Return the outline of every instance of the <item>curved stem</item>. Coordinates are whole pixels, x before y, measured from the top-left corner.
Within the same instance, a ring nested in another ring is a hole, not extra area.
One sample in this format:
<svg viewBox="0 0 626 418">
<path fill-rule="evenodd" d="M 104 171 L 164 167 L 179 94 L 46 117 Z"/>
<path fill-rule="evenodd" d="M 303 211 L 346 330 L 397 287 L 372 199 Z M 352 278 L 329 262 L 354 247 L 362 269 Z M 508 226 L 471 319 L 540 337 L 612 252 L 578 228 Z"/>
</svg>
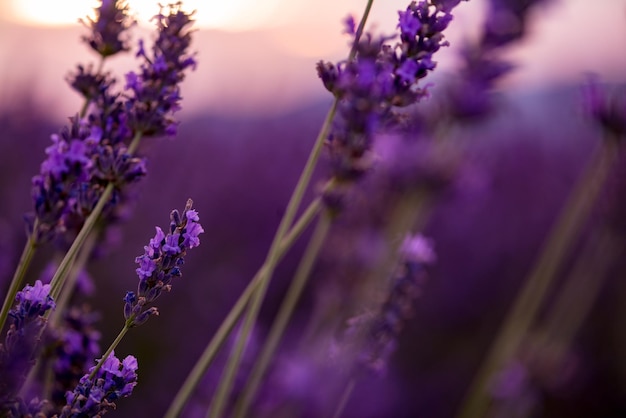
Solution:
<svg viewBox="0 0 626 418">
<path fill-rule="evenodd" d="M 363 33 L 365 25 L 369 16 L 373 4 L 373 0 L 368 0 L 365 9 L 355 33 L 355 38 L 350 51 L 349 55 L 348 60 L 353 60 L 356 56 L 359 41 Z"/>
<path fill-rule="evenodd" d="M 577 237 L 581 225 L 588 215 L 617 155 L 611 141 L 607 141 L 600 149 L 596 151 L 565 205 L 562 213 L 551 231 L 540 257 L 527 278 L 504 322 L 487 356 L 470 387 L 459 414 L 460 418 L 484 416 L 489 406 L 488 386 L 492 375 L 500 368 L 515 354 L 532 324 L 545 297 L 565 256 Z"/>
<path fill-rule="evenodd" d="M 335 99 L 329 111 L 289 202 L 288 206 L 275 235 L 259 278 L 260 282 L 256 290 L 237 344 L 226 369 L 225 376 L 220 379 L 220 384 L 211 406 L 209 417 L 219 417 L 225 405 L 239 365 L 239 358 L 249 334 L 254 324 L 278 259 L 279 244 L 293 220 L 304 193 L 308 186 L 336 111 L 338 100 Z"/>
<path fill-rule="evenodd" d="M 51 289 L 50 293 L 53 298 L 57 299 L 64 284 L 68 274 L 79 251 L 95 225 L 105 206 L 108 202 L 113 192 L 114 188 L 113 183 L 109 183 L 106 187 L 93 210 L 86 220 L 79 233 L 61 262 L 51 281 Z M 46 318 L 48 318 L 50 311 L 48 311 Z"/>
<path fill-rule="evenodd" d="M 130 328 L 126 323 L 120 332 L 115 339 L 102 356 L 99 361 L 89 375 L 89 379 L 91 380 L 93 379 L 104 362 L 119 344 L 123 338 Z"/>
<path fill-rule="evenodd" d="M 32 234 L 28 238 L 24 248 L 17 267 L 6 295 L 0 313 L 0 332 L 4 328 L 9 312 L 19 290 L 22 286 L 25 275 L 36 249 L 36 241 L 35 237 L 37 228 L 37 221 L 35 221 Z"/>
<path fill-rule="evenodd" d="M 79 250 L 81 249 L 85 241 L 93 229 L 106 204 L 107 204 L 114 190 L 114 184 L 109 182 L 92 211 L 87 218 L 83 226 L 66 254 L 60 264 L 51 281 L 51 296 L 55 299 L 57 299 L 63 286 Z M 139 131 L 133 139 L 127 151 L 131 156 L 138 146 L 143 134 Z M 48 311 L 46 318 L 49 317 L 50 311 Z"/>
<path fill-rule="evenodd" d="M 340 418 L 351 395 L 353 391 L 356 384 L 356 378 L 351 378 L 343 392 L 336 409 L 333 415 L 333 418 Z"/>
<path fill-rule="evenodd" d="M 220 326 L 187 377 L 165 415 L 165 418 L 174 418 L 179 416 L 191 395 L 215 357 L 217 353 L 234 327 L 244 310 L 248 302 L 262 279 L 265 266 L 264 264 L 254 276 Z M 283 257 L 286 252 L 320 211 L 321 207 L 321 199 L 317 198 L 309 206 L 290 231 L 286 234 L 281 243 L 279 254 L 279 259 Z"/>
<path fill-rule="evenodd" d="M 291 225 L 304 193 L 308 186 L 314 169 L 317 163 L 323 145 L 327 137 L 338 106 L 339 100 L 335 98 L 325 120 L 287 207 L 286 211 L 277 230 L 266 259 L 264 273 L 261 277 L 261 282 L 255 293 L 244 322 L 241 335 L 233 353 L 229 360 L 224 376 L 220 381 L 216 394 L 209 410 L 209 417 L 216 418 L 220 416 L 230 394 L 232 383 L 239 367 L 239 361 L 250 333 L 255 323 L 267 289 L 271 280 L 277 260 L 276 253 L 278 245 L 287 229 Z M 348 59 L 351 60 L 355 58 L 359 42 L 374 0 L 368 0 L 363 16 L 356 31 L 354 41 Z"/>
<path fill-rule="evenodd" d="M 234 418 L 244 418 L 278 345 L 286 327 L 311 273 L 315 261 L 330 229 L 331 221 L 330 214 L 325 213 L 319 219 L 315 230 L 310 240 L 286 295 L 262 350 L 254 366 L 238 403 L 235 407 Z"/>
<path fill-rule="evenodd" d="M 76 261 L 73 265 L 69 274 L 68 273 L 68 278 L 59 295 L 54 312 L 51 314 L 50 323 L 54 326 L 58 325 L 59 322 L 63 316 L 63 313 L 73 293 L 79 275 L 81 271 L 85 266 L 97 241 L 97 233 L 93 232 L 87 238 L 84 245 L 79 252 Z"/>
</svg>

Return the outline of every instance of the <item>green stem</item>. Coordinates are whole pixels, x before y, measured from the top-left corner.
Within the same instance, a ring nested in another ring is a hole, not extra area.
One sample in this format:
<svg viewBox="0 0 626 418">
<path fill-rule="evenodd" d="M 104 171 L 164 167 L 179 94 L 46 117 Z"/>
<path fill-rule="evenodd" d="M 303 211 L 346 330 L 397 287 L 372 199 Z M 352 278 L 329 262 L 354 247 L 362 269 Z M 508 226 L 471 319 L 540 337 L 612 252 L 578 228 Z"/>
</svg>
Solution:
<svg viewBox="0 0 626 418">
<path fill-rule="evenodd" d="M 95 376 L 106 360 L 113 351 L 119 344 L 125 335 L 130 329 L 130 328 L 127 324 L 132 321 L 127 321 L 122 329 L 115 339 L 102 356 L 98 362 L 95 367 L 91 372 L 88 379 L 92 380 Z"/>
<path fill-rule="evenodd" d="M 51 288 L 50 295 L 56 300 L 61 292 L 68 274 L 71 269 L 78 252 L 82 247 L 85 241 L 90 234 L 105 206 L 108 202 L 114 190 L 114 183 L 109 183 L 106 187 L 93 210 L 86 220 L 83 226 L 66 254 L 60 264 L 51 281 Z M 49 318 L 49 311 L 46 317 Z"/>
<path fill-rule="evenodd" d="M 135 134 L 127 150 L 128 155 L 133 155 L 137 149 L 144 134 L 140 131 Z"/>
<path fill-rule="evenodd" d="M 36 241 L 35 236 L 37 228 L 37 221 L 35 221 L 35 225 L 33 227 L 33 233 L 28 238 L 20 258 L 19 262 L 4 300 L 0 314 L 0 332 L 4 327 L 10 310 L 15 300 L 16 295 L 22 286 L 24 278 L 36 249 Z"/>
<path fill-rule="evenodd" d="M 51 281 L 51 296 L 56 300 L 60 293 L 79 250 L 81 249 L 94 227 L 105 206 L 108 202 L 114 190 L 114 183 L 109 183 L 106 187 L 93 210 L 86 220 L 83 226 L 66 254 L 60 264 Z M 138 146 L 142 136 L 142 132 L 138 132 L 133 139 L 127 151 L 131 156 Z M 50 310 L 45 317 L 48 318 L 50 314 Z"/>
<path fill-rule="evenodd" d="M 291 198 L 273 240 L 260 276 L 260 282 L 256 290 L 244 322 L 241 334 L 233 353 L 229 360 L 224 377 L 220 378 L 220 383 L 209 411 L 211 417 L 219 417 L 225 405 L 230 392 L 231 386 L 238 369 L 240 357 L 249 334 L 254 324 L 278 259 L 278 252 L 279 244 L 289 227 L 292 223 L 305 191 L 308 187 L 310 180 L 329 130 L 339 101 L 335 99 L 321 129 Z"/>
<path fill-rule="evenodd" d="M 339 100 L 335 98 L 322 127 L 289 202 L 288 206 L 275 235 L 266 259 L 264 273 L 261 277 L 261 282 L 256 290 L 246 316 L 240 337 L 226 367 L 225 376 L 221 379 L 216 394 L 209 410 L 209 417 L 219 418 L 230 394 L 232 383 L 238 370 L 240 358 L 251 331 L 255 323 L 266 292 L 272 277 L 277 260 L 277 248 L 284 234 L 292 223 L 305 191 L 308 187 L 313 171 L 317 163 L 322 148 L 327 136 L 338 105 Z M 374 0 L 368 0 L 363 16 L 359 24 L 348 59 L 352 60 L 356 56 L 358 44 L 362 35 L 366 21 Z"/>
<path fill-rule="evenodd" d="M 561 215 L 551 231 L 540 257 L 534 266 L 497 336 L 487 357 L 477 374 L 469 390 L 458 416 L 462 418 L 471 418 L 485 415 L 490 403 L 488 391 L 489 382 L 493 373 L 502 367 L 515 354 L 532 324 L 565 256 L 577 237 L 580 227 L 588 215 L 617 155 L 611 142 L 607 141 L 601 148 L 596 150 L 591 160 L 565 205 Z"/>
<path fill-rule="evenodd" d="M 607 272 L 611 265 L 611 261 L 616 258 L 621 250 L 612 232 L 606 226 L 592 236 L 585 244 L 584 248 L 565 284 L 559 292 L 556 300 L 553 304 L 539 333 L 546 341 L 539 347 L 549 345 L 549 340 L 554 342 L 559 347 L 553 355 L 556 360 L 560 359 L 574 338 L 581 325 L 591 310 L 596 299 L 607 277 Z"/>
<path fill-rule="evenodd" d="M 174 418 L 179 416 L 191 395 L 215 357 L 215 356 L 236 324 L 251 297 L 262 279 L 265 266 L 264 264 L 252 279 L 222 323 L 187 377 L 165 415 L 165 418 Z M 319 212 L 322 206 L 320 198 L 316 198 L 309 206 L 290 231 L 286 234 L 281 243 L 279 254 L 279 258 L 282 258 L 287 251 Z"/>
<path fill-rule="evenodd" d="M 339 402 L 335 411 L 332 418 L 340 418 L 344 410 L 347 403 L 351 396 L 353 391 L 356 384 L 356 378 L 351 378 L 343 392 Z"/>
<path fill-rule="evenodd" d="M 19 263 L 12 280 L 0 313 L 0 331 L 2 330 L 6 322 L 9 311 L 17 293 L 21 287 L 23 279 L 32 259 L 37 245 L 36 238 L 38 219 L 36 218 L 33 227 L 33 231 L 26 244 L 21 256 Z M 80 116 L 84 117 L 90 102 L 90 101 L 86 99 L 80 111 Z M 98 73 L 100 73 L 104 63 L 104 59 L 101 59 L 98 69 Z"/>
<path fill-rule="evenodd" d="M 73 265 L 67 279 L 66 283 L 63 287 L 59 296 L 56 302 L 55 312 L 51 314 L 50 323 L 54 326 L 58 325 L 63 316 L 66 307 L 73 293 L 79 275 L 81 271 L 85 266 L 97 241 L 97 233 L 94 232 L 88 236 L 83 247 L 79 251 L 76 261 Z"/>
<path fill-rule="evenodd" d="M 326 212 L 319 220 L 313 235 L 310 240 L 286 295 L 271 329 L 262 351 L 255 364 L 234 412 L 234 418 L 244 418 L 260 383 L 271 360 L 297 303 L 310 275 L 314 263 L 325 240 L 331 224 L 331 216 Z"/>
<path fill-rule="evenodd" d="M 356 56 L 358 46 L 359 42 L 364 30 L 365 25 L 369 16 L 373 4 L 373 0 L 368 0 L 365 9 L 355 33 L 355 38 L 350 51 L 348 58 L 349 61 L 353 60 Z"/>
</svg>

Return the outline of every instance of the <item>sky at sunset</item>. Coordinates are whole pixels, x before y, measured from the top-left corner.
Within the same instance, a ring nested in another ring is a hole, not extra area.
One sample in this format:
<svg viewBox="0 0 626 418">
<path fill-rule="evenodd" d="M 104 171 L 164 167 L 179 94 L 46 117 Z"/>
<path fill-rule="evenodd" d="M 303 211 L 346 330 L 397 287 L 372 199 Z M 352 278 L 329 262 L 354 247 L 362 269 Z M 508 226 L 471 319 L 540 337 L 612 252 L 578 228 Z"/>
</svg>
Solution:
<svg viewBox="0 0 626 418">
<path fill-rule="evenodd" d="M 183 91 L 186 106 L 193 110 L 210 106 L 218 113 L 240 112 L 263 113 L 280 112 L 308 98 L 325 97 L 313 67 L 319 59 L 339 60 L 347 53 L 347 39 L 341 35 L 341 21 L 349 12 L 358 16 L 365 4 L 364 0 L 324 0 L 310 1 L 268 0 L 190 1 L 184 4 L 197 10 L 196 16 L 200 29 L 196 35 L 194 49 L 198 52 L 199 68 L 186 80 Z M 586 72 L 596 72 L 609 82 L 626 82 L 626 0 L 602 0 L 603 7 L 590 8 L 587 0 L 557 0 L 537 15 L 531 34 L 510 57 L 521 66 L 507 81 L 507 88 L 526 90 L 553 84 L 578 84 Z M 0 0 L 0 94 L 27 87 L 40 102 L 62 115 L 71 114 L 81 100 L 66 87 L 63 80 L 77 62 L 87 63 L 96 59 L 79 41 L 85 30 L 76 20 L 86 12 L 84 4 L 96 4 L 80 0 Z M 455 46 L 474 34 L 480 24 L 484 1 L 474 0 L 461 5 L 455 12 L 455 19 L 446 35 L 453 46 L 439 56 L 440 72 L 453 70 Z M 377 29 L 387 33 L 393 32 L 398 10 L 406 7 L 406 0 L 375 1 L 369 22 Z M 142 23 L 135 38 L 150 38 L 148 18 L 157 12 L 156 1 L 136 0 L 129 3 Z M 128 71 L 134 67 L 130 56 L 110 61 L 109 68 L 115 71 Z"/>
</svg>

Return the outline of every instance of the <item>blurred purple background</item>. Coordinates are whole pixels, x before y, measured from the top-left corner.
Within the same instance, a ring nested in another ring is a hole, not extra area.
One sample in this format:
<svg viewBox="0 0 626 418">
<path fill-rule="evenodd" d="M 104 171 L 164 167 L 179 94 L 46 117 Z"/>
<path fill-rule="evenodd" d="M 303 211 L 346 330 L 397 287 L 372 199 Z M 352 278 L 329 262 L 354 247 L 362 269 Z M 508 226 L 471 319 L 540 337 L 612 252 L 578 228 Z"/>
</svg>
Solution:
<svg viewBox="0 0 626 418">
<path fill-rule="evenodd" d="M 88 268 L 98 286 L 98 296 L 89 302 L 104 315 L 102 345 L 112 340 L 122 325 L 122 296 L 136 285 L 134 257 L 141 254 L 156 225 L 166 227 L 170 210 L 193 198 L 205 230 L 200 248 L 189 255 L 181 279 L 174 284 L 172 292 L 158 301 L 160 316 L 130 333 L 117 350 L 117 354 L 135 354 L 139 360 L 139 384 L 131 398 L 120 401 L 112 417 L 160 416 L 218 325 L 262 262 L 290 194 L 329 105 L 312 67 L 316 60 L 272 51 L 255 32 L 227 33 L 201 31 L 197 33 L 200 67 L 184 86 L 182 122 L 177 139 L 155 139 L 142 150 L 149 157 L 148 178 L 139 186 L 131 220 L 123 225 L 121 242 Z M 423 234 L 433 239 L 438 260 L 402 336 L 386 378 L 368 378 L 358 384 L 346 410 L 345 417 L 449 417 L 454 415 L 469 383 L 564 202 L 602 133 L 583 116 L 577 75 L 582 69 L 600 73 L 618 90 L 625 80 L 624 26 L 606 25 L 606 31 L 616 30 L 616 38 L 594 39 L 590 28 L 578 26 L 588 44 L 578 44 L 579 39 L 560 34 L 561 39 L 531 37 L 529 43 L 564 46 L 562 50 L 546 49 L 544 55 L 528 46 L 513 54 L 521 67 L 501 93 L 498 110 L 492 118 L 452 136 L 466 152 L 463 167 L 451 188 L 440 197 Z M 77 63 L 88 58 L 78 41 L 80 28 L 39 29 L 2 21 L 0 28 L 0 133 L 0 276 L 5 287 L 25 241 L 23 213 L 30 210 L 30 178 L 37 172 L 51 133 L 56 132 L 68 117 L 80 103 L 60 79 Z M 624 329 L 626 298 L 623 231 L 614 219 L 625 210 L 622 160 L 580 240 L 591 239 L 590 231 L 613 220 L 609 226 L 619 239 L 617 255 L 611 263 L 602 289 L 570 352 L 576 366 L 562 385 L 541 389 L 539 417 L 626 417 L 626 339 Z M 290 330 L 282 356 L 296 358 L 297 341 L 320 298 L 326 298 L 336 262 L 330 239 Z M 259 339 L 266 333 L 303 247 L 298 243 L 278 269 L 256 334 Z M 218 374 L 213 370 L 194 399 L 198 411 L 207 401 Z M 263 396 L 288 397 L 278 378 L 269 379 Z M 39 253 L 29 279 L 34 280 L 52 252 L 48 249 Z M 443 61 L 454 59 L 451 52 L 440 58 L 444 71 L 438 77 L 443 85 L 454 66 Z M 626 3 L 615 1 L 613 14 L 626 19 Z M 41 51 L 23 56 L 17 52 L 36 44 L 47 45 Z M 286 408 L 273 416 L 309 416 Z M 349 211 L 337 220 L 339 233 L 352 215 Z M 551 7 L 550 19 L 559 20 L 558 6 Z M 575 58 L 583 68 L 564 70 Z M 563 276 L 577 256 L 576 251 L 567 261 Z M 523 84 L 530 79 L 536 82 L 527 90 Z M 25 78 L 16 80 L 14 66 Z M 323 162 L 316 178 L 325 176 Z M 296 384 L 285 378 L 282 384 Z"/>
</svg>

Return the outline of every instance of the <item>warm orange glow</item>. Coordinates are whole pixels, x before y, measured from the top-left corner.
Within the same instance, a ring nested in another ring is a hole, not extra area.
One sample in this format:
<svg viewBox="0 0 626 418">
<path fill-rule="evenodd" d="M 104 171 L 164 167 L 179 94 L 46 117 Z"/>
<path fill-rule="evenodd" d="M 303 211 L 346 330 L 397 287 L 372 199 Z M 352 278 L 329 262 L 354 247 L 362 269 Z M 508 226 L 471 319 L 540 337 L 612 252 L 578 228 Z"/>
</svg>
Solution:
<svg viewBox="0 0 626 418">
<path fill-rule="evenodd" d="M 199 28 L 213 28 L 231 30 L 243 30 L 269 26 L 277 23 L 274 15 L 276 6 L 280 0 L 265 0 L 261 2 L 253 0 L 185 0 L 184 5 L 186 10 L 196 10 L 195 18 Z M 76 24 L 78 20 L 88 15 L 93 17 L 93 8 L 99 3 L 95 1 L 77 0 L 12 0 L 9 11 L 10 18 L 22 23 L 38 25 L 55 26 Z M 159 11 L 159 0 L 127 0 L 133 13 L 141 23 L 146 23 Z M 168 2 L 160 1 L 162 4 Z"/>
</svg>

